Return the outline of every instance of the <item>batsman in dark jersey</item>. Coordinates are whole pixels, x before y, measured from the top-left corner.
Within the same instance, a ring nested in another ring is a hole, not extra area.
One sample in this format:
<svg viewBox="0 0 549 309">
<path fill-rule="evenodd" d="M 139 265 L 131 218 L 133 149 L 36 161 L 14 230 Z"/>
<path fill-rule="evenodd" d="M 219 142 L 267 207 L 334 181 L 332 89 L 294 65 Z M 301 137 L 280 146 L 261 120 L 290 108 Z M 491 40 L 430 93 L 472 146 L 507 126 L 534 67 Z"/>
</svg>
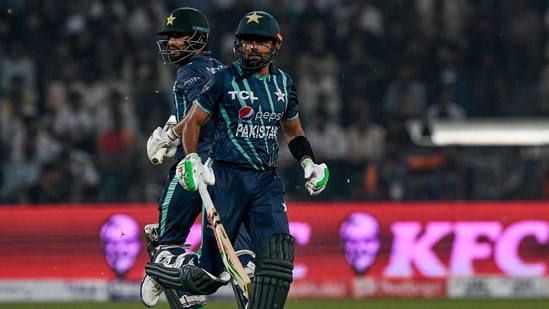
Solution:
<svg viewBox="0 0 549 309">
<path fill-rule="evenodd" d="M 206 82 L 219 70 L 224 66 L 212 56 L 208 48 L 209 26 L 207 19 L 200 11 L 186 6 L 172 11 L 167 18 L 164 29 L 156 33 L 167 38 L 157 42 L 161 54 L 165 63 L 179 65 L 173 87 L 173 93 L 176 121 L 170 124 L 166 129 L 158 127 L 151 135 L 147 143 L 147 153 L 150 160 L 160 148 L 167 148 L 166 156 L 175 156 L 176 161 L 169 171 L 163 192 L 158 205 L 159 215 L 159 223 L 145 226 L 145 234 L 148 239 L 148 248 L 152 261 L 178 268 L 182 262 L 189 263 L 196 259 L 196 254 L 186 250 L 185 242 L 191 227 L 202 210 L 202 203 L 199 193 L 186 191 L 178 184 L 178 180 L 175 176 L 176 164 L 185 156 L 180 143 L 181 129 L 179 124 L 187 114 L 193 102 L 198 96 Z M 201 308 L 205 301 L 205 296 L 187 295 L 181 291 L 174 295 L 174 290 L 167 290 L 166 294 L 171 308 Z M 149 307 L 155 306 L 164 288 L 152 277 L 146 276 L 142 282 L 141 291 L 142 302 Z M 205 160 L 211 147 L 213 124 L 209 124 L 202 131 L 198 140 L 196 154 Z M 237 249 L 249 247 L 247 235 L 241 235 Z"/>
<path fill-rule="evenodd" d="M 204 125 L 213 121 L 216 130 L 210 156 L 216 184 L 208 188 L 231 241 L 235 242 L 240 225 L 244 224 L 251 237 L 253 249 L 256 254 L 252 297 L 248 305 L 248 309 L 265 308 L 283 308 L 293 279 L 292 275 L 295 247 L 295 240 L 290 234 L 283 185 L 276 172 L 276 163 L 279 152 L 277 137 L 280 129 L 284 134 L 290 150 L 304 170 L 306 188 L 311 195 L 318 195 L 325 187 L 330 176 L 326 164 L 316 164 L 312 150 L 300 123 L 298 112 L 298 95 L 292 77 L 272 64 L 282 43 L 282 38 L 277 21 L 268 13 L 261 11 L 253 11 L 242 17 L 235 34 L 234 51 L 238 60 L 222 69 L 209 80 L 185 119 L 182 134 L 182 143 L 187 155 L 178 165 L 176 173 L 182 186 L 188 190 L 194 191 L 200 182 L 208 182 L 202 176 L 208 172 L 198 153 L 199 137 Z M 195 282 L 205 278 L 207 274 L 220 275 L 224 269 L 211 228 L 203 227 L 203 241 L 199 264 L 205 272 L 201 274 L 198 267 L 190 265 L 181 268 L 184 287 L 197 291 Z"/>
</svg>

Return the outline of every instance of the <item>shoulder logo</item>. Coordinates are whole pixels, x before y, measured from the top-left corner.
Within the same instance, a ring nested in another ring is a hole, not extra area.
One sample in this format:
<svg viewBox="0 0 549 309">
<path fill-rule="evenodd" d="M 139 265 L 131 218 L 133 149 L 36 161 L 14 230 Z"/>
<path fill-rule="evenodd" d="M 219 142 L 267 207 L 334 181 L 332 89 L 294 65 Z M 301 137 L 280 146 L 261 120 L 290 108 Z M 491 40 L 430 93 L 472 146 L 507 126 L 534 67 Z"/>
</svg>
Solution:
<svg viewBox="0 0 549 309">
<path fill-rule="evenodd" d="M 246 107 L 242 107 L 239 111 L 239 118 L 243 121 L 247 122 L 251 120 L 252 119 L 254 115 L 254 109 L 248 106 L 244 106 Z"/>
<path fill-rule="evenodd" d="M 189 86 L 195 83 L 201 79 L 199 76 L 193 76 L 183 82 L 184 87 L 185 86 Z"/>
</svg>

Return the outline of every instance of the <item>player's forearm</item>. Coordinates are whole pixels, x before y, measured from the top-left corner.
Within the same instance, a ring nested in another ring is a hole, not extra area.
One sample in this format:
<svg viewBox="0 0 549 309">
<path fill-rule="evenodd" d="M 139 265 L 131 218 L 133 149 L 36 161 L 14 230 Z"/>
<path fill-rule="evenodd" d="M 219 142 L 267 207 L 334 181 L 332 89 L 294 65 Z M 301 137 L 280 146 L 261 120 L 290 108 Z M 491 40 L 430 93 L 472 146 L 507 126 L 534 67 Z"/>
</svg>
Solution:
<svg viewBox="0 0 549 309">
<path fill-rule="evenodd" d="M 184 123 L 185 122 L 181 121 L 174 125 L 172 129 L 175 134 L 181 137 L 182 136 L 183 126 L 184 128 Z"/>
<path fill-rule="evenodd" d="M 185 122 L 182 128 L 182 145 L 184 150 L 186 154 L 195 153 L 198 151 L 198 143 L 201 126 L 196 123 Z"/>
</svg>

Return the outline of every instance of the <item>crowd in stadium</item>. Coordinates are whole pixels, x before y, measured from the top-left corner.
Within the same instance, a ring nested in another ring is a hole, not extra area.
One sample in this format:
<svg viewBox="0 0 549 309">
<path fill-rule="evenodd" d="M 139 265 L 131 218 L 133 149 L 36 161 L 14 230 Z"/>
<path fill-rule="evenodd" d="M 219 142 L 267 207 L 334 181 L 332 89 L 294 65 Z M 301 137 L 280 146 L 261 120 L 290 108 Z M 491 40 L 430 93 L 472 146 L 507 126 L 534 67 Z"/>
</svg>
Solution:
<svg viewBox="0 0 549 309">
<path fill-rule="evenodd" d="M 482 198 L 472 193 L 475 185 L 462 148 L 423 148 L 412 144 L 405 126 L 407 120 L 444 118 L 458 121 L 464 118 L 549 115 L 549 5 L 543 0 L 280 0 L 155 1 L 143 0 L 88 0 L 84 1 L 40 0 L 2 0 L 0 6 L 0 203 L 156 202 L 159 196 L 170 159 L 155 167 L 147 159 L 145 143 L 153 129 L 163 125 L 172 111 L 171 92 L 175 67 L 163 64 L 156 43 L 161 37 L 154 33 L 162 27 L 166 13 L 180 6 L 193 6 L 204 12 L 211 22 L 210 50 L 225 63 L 233 61 L 233 30 L 243 14 L 253 9 L 267 10 L 278 19 L 284 40 L 275 64 L 295 77 L 300 97 L 300 116 L 317 157 L 328 164 L 333 174 L 322 200 L 461 200 Z M 522 199 L 540 199 L 546 196 L 541 180 L 545 179 L 544 162 L 514 162 L 521 165 L 523 181 L 511 190 L 493 188 L 501 194 L 489 198 Z M 303 188 L 301 170 L 284 148 L 278 166 L 290 199 L 305 200 L 309 198 Z"/>
</svg>

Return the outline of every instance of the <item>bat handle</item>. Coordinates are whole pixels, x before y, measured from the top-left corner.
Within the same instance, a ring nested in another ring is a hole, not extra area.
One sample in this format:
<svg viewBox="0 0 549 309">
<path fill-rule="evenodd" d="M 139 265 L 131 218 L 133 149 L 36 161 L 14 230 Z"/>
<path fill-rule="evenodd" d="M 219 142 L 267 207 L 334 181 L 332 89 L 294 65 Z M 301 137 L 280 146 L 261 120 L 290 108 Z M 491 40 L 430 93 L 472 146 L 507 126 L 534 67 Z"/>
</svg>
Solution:
<svg viewBox="0 0 549 309">
<path fill-rule="evenodd" d="M 161 164 L 165 155 L 167 151 L 167 148 L 163 147 L 164 148 L 160 148 L 154 155 L 151 160 L 151 163 L 155 165 Z"/>
<path fill-rule="evenodd" d="M 167 151 L 167 148 L 163 147 L 158 150 L 157 151 L 151 159 L 151 164 L 156 165 L 161 164 L 165 155 Z M 175 115 L 171 115 L 167 121 L 163 128 L 164 131 L 166 131 L 170 128 L 170 124 L 174 125 L 176 121 L 176 119 Z"/>
</svg>

